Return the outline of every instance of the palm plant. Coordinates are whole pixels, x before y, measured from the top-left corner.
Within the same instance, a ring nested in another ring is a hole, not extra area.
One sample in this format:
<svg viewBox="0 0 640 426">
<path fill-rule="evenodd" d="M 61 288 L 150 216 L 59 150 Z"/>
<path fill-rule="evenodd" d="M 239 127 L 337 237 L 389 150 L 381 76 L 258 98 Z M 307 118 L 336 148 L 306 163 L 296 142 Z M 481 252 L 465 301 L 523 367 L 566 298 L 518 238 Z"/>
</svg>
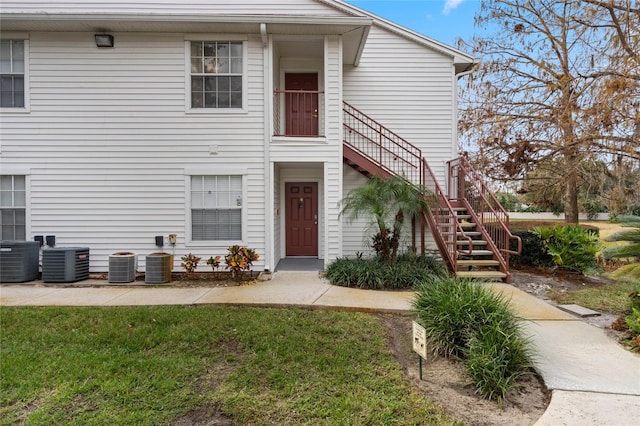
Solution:
<svg viewBox="0 0 640 426">
<path fill-rule="evenodd" d="M 640 280 L 640 217 L 636 216 L 622 216 L 617 219 L 623 227 L 632 228 L 618 232 L 605 239 L 608 241 L 618 241 L 627 242 L 627 244 L 607 248 L 603 252 L 604 257 L 608 259 L 613 258 L 635 258 L 636 261 L 630 265 L 625 266 L 616 271 L 614 276 L 622 278 L 631 278 Z"/>
<path fill-rule="evenodd" d="M 402 177 L 396 176 L 385 178 L 374 176 L 364 186 L 353 189 L 342 201 L 342 214 L 348 214 L 351 220 L 364 216 L 371 218 L 373 225 L 377 228 L 377 232 L 372 238 L 372 245 L 374 249 L 381 257 L 383 261 L 395 262 L 398 252 L 399 245 L 405 220 L 415 217 L 429 207 L 429 202 L 427 196 L 431 192 L 421 186 L 412 184 Z"/>
</svg>

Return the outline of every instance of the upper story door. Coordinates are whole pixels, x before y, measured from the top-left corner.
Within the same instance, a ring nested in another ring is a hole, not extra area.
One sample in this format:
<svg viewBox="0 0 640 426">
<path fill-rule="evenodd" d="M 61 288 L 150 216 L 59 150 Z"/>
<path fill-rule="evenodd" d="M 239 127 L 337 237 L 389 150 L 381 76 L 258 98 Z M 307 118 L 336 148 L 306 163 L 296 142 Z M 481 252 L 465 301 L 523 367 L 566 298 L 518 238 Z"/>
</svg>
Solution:
<svg viewBox="0 0 640 426">
<path fill-rule="evenodd" d="M 318 73 L 286 73 L 285 77 L 286 103 L 285 101 L 286 115 L 286 136 L 318 136 Z M 294 92 L 299 90 L 299 94 Z"/>
</svg>

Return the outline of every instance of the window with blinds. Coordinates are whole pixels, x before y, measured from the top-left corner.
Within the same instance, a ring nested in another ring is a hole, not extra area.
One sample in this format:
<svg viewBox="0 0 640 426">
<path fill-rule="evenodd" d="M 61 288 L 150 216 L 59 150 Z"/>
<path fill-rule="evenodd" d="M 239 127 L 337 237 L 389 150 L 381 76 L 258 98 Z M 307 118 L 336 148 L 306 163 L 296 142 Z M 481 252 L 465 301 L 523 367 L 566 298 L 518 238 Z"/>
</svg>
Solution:
<svg viewBox="0 0 640 426">
<path fill-rule="evenodd" d="M 230 175 L 217 175 L 211 176 L 200 175 L 191 177 L 191 203 L 192 241 L 229 241 L 242 239 L 242 176 Z"/>
<path fill-rule="evenodd" d="M 26 240 L 26 191 L 25 176 L 4 175 L 0 177 L 0 240 Z"/>
</svg>

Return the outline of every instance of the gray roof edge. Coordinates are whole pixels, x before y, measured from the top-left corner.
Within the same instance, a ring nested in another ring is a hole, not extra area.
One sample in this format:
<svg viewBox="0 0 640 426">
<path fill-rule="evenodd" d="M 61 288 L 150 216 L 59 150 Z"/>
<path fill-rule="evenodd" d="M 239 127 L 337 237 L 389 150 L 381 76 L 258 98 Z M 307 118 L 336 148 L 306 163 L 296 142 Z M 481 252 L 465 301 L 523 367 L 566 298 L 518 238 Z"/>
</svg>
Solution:
<svg viewBox="0 0 640 426">
<path fill-rule="evenodd" d="M 480 61 L 474 56 L 424 35 L 376 15 L 365 10 L 339 0 L 315 0 L 321 3 L 325 4 L 341 11 L 347 13 L 357 16 L 363 15 L 372 19 L 374 24 L 393 32 L 408 39 L 446 55 L 452 57 L 454 64 L 467 65 L 466 69 L 470 69 Z"/>
<path fill-rule="evenodd" d="M 135 21 L 139 20 L 162 21 L 200 22 L 263 23 L 291 23 L 332 25 L 336 24 L 360 26 L 365 26 L 373 24 L 373 18 L 366 16 L 336 17 L 332 16 L 288 15 L 214 14 L 160 14 L 150 13 L 146 14 L 134 13 L 77 13 L 30 13 L 1 11 L 0 20 L 7 21 L 46 20 L 58 19 L 71 21 L 96 18 L 100 20 L 126 20 Z"/>
</svg>

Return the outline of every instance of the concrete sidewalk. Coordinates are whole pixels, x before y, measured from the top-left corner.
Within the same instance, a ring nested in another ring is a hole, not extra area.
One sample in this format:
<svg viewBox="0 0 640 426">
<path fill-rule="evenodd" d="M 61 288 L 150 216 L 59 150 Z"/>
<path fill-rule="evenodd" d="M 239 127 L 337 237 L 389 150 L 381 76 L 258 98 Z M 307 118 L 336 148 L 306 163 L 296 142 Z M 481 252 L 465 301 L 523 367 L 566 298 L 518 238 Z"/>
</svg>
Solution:
<svg viewBox="0 0 640 426">
<path fill-rule="evenodd" d="M 525 331 L 533 341 L 536 352 L 535 366 L 552 392 L 552 400 L 547 410 L 536 424 L 541 426 L 572 425 L 606 425 L 627 426 L 640 424 L 640 357 L 624 350 L 600 330 L 510 285 L 492 284 L 490 288 L 508 297 L 519 315 L 527 320 Z M 4 285 L 0 286 L 0 306 L 114 306 L 192 304 L 222 304 L 352 310 L 372 312 L 406 313 L 411 310 L 413 292 L 393 292 L 362 290 L 332 286 L 320 278 L 318 272 L 282 271 L 274 274 L 273 279 L 245 286 L 208 288 L 204 287 L 135 287 L 123 286 L 95 287 L 90 285 L 105 285 L 104 281 L 83 281 L 81 286 L 66 287 L 44 286 L 38 282 L 34 284 Z"/>
</svg>

